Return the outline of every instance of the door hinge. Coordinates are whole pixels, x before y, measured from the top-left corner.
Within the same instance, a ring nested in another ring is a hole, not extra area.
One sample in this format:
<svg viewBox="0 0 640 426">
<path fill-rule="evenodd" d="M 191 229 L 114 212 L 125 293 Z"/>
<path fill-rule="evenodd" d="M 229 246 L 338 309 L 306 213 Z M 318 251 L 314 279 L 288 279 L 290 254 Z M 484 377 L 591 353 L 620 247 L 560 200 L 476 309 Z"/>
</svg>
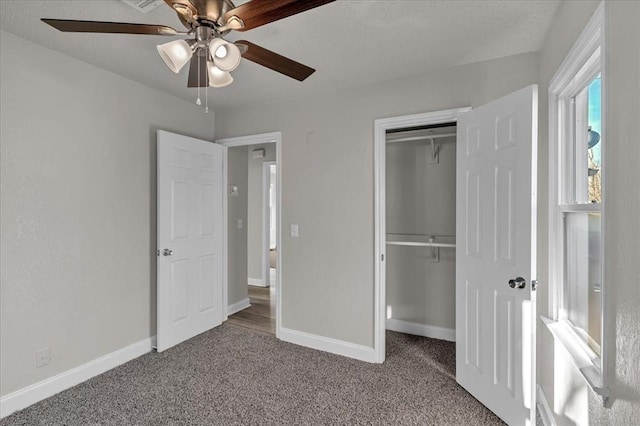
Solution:
<svg viewBox="0 0 640 426">
<path fill-rule="evenodd" d="M 158 248 L 157 252 L 157 256 L 160 256 L 160 251 Z"/>
<path fill-rule="evenodd" d="M 539 281 L 537 280 L 533 280 L 532 279 L 531 284 L 532 291 L 536 291 L 539 284 Z"/>
<path fill-rule="evenodd" d="M 381 261 L 384 261 L 384 254 L 382 254 L 381 257 Z"/>
</svg>

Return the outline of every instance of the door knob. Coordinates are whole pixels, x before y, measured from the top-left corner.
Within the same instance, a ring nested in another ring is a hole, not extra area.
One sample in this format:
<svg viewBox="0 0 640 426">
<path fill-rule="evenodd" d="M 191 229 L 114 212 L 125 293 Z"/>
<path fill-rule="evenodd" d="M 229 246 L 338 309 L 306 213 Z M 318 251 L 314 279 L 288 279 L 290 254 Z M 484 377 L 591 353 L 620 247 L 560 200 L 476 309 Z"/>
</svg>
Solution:
<svg viewBox="0 0 640 426">
<path fill-rule="evenodd" d="M 173 251 L 169 249 L 165 248 L 162 252 L 163 256 L 171 256 L 173 253 Z"/>
<path fill-rule="evenodd" d="M 525 287 L 526 285 L 526 280 L 522 277 L 517 277 L 517 278 L 509 280 L 508 285 L 509 283 L 509 287 L 514 288 L 521 289 Z"/>
</svg>

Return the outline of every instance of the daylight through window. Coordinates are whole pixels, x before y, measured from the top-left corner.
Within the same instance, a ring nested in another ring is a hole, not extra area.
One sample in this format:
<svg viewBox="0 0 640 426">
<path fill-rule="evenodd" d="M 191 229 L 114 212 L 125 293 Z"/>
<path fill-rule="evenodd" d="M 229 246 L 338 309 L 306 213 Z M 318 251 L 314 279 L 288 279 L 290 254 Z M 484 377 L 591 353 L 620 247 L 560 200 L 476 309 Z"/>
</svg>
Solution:
<svg viewBox="0 0 640 426">
<path fill-rule="evenodd" d="M 566 190 L 559 206 L 563 216 L 564 238 L 564 303 L 563 316 L 574 326 L 577 333 L 596 355 L 600 356 L 602 317 L 602 232 L 601 213 L 603 164 L 602 159 L 602 147 L 605 142 L 601 135 L 601 79 L 599 74 L 594 77 L 570 99 L 570 116 L 574 117 L 570 124 L 572 138 L 568 138 L 564 147 L 566 161 L 560 166 L 565 166 L 563 172 L 563 186 Z"/>
</svg>

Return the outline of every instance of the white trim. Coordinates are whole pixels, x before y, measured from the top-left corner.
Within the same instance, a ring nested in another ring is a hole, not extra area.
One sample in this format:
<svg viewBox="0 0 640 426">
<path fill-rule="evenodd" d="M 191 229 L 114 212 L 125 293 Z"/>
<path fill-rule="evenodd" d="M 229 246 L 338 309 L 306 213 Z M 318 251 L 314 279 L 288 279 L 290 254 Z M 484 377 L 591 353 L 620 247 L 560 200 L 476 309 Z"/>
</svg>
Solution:
<svg viewBox="0 0 640 426">
<path fill-rule="evenodd" d="M 250 307 L 251 305 L 250 300 L 247 296 L 247 298 L 241 300 L 233 304 L 227 306 L 227 316 L 230 316 L 245 309 Z"/>
<path fill-rule="evenodd" d="M 280 339 L 287 342 L 310 348 L 372 363 L 376 362 L 376 355 L 374 349 L 370 347 L 343 341 L 327 337 L 312 334 L 282 327 L 280 331 Z"/>
<path fill-rule="evenodd" d="M 570 51 L 567 55 L 551 80 L 549 84 L 549 91 L 555 93 L 561 92 L 564 88 L 569 86 L 576 73 L 585 65 L 593 53 L 601 46 L 604 33 L 603 29 L 604 17 L 604 2 L 601 2 L 583 30 L 580 36 Z"/>
<path fill-rule="evenodd" d="M 228 305 L 228 148 L 223 146 L 223 174 L 222 178 L 223 182 L 223 191 L 224 193 L 222 202 L 223 218 L 222 232 L 223 242 L 222 265 L 222 293 L 223 301 L 222 306 Z M 224 310 L 222 321 L 225 322 L 228 318 L 228 310 Z"/>
<path fill-rule="evenodd" d="M 272 132 L 268 133 L 250 135 L 228 138 L 216 139 L 215 142 L 216 143 L 229 148 L 233 147 L 242 146 L 271 143 L 277 143 L 281 141 L 281 132 Z"/>
<path fill-rule="evenodd" d="M 421 336 L 453 342 L 455 342 L 455 329 L 416 323 L 390 318 L 386 320 L 386 329 L 389 330 L 409 334 Z"/>
<path fill-rule="evenodd" d="M 543 389 L 540 385 L 537 385 L 537 392 L 536 390 L 537 397 L 536 399 L 537 403 L 536 405 L 541 418 L 542 422 L 544 426 L 556 426 L 555 418 L 545 395 Z"/>
<path fill-rule="evenodd" d="M 610 394 L 610 390 L 603 382 L 599 363 L 600 359 L 576 333 L 575 329 L 565 320 L 554 321 L 545 317 L 541 318 L 549 330 L 558 344 L 566 350 L 572 363 L 584 378 L 591 388 L 601 399 L 606 400 Z"/>
<path fill-rule="evenodd" d="M 470 107 L 465 107 L 420 114 L 380 119 L 375 120 L 374 125 L 374 225 L 375 229 L 374 264 L 374 342 L 375 362 L 382 363 L 385 359 L 386 301 L 386 281 L 385 277 L 386 271 L 385 263 L 381 258 L 385 256 L 386 244 L 386 226 L 385 222 L 386 214 L 385 204 L 386 200 L 385 196 L 385 166 L 386 130 L 450 122 L 457 122 L 459 115 L 470 110 Z"/>
<path fill-rule="evenodd" d="M 265 284 L 265 280 L 261 278 L 248 278 L 247 281 L 248 281 L 248 285 L 262 287 L 267 287 L 269 286 L 266 282 Z"/>
<path fill-rule="evenodd" d="M 155 336 L 140 341 L 83 364 L 36 383 L 15 391 L 0 398 L 0 418 L 3 418 L 17 411 L 43 400 L 112 369 L 116 367 L 150 352 L 154 344 Z"/>
<path fill-rule="evenodd" d="M 276 161 L 278 168 L 278 172 L 276 176 L 276 205 L 277 247 L 282 247 L 282 172 L 282 140 L 281 131 L 261 134 L 251 135 L 229 138 L 218 139 L 215 142 L 228 148 L 238 146 L 272 143 L 276 143 Z M 284 274 L 282 272 L 282 251 L 281 249 L 277 259 L 278 278 L 276 285 L 276 338 L 280 337 L 281 322 L 282 292 L 282 283 Z M 226 290 L 228 287 L 228 259 L 224 260 L 223 268 L 225 280 L 223 286 Z M 228 218 L 226 208 L 223 215 L 224 219 L 224 223 L 223 227 L 226 231 Z M 225 201 L 227 202 L 228 193 L 225 189 Z M 225 247 L 225 259 L 228 247 Z M 224 240 L 227 241 L 227 235 Z"/>
<path fill-rule="evenodd" d="M 600 338 L 601 346 L 600 369 L 603 386 L 609 386 L 609 376 L 615 376 L 615 366 L 610 364 L 610 348 L 615 346 L 615 312 L 617 308 L 613 299 L 609 296 L 610 292 L 603 285 L 601 289 L 601 334 Z M 607 39 L 605 35 L 605 27 L 608 21 L 608 14 L 605 9 L 603 0 L 598 8 L 596 15 L 602 10 L 601 27 L 601 53 L 602 57 L 601 64 L 601 129 L 602 137 L 606 141 L 609 135 L 607 128 L 609 107 L 608 94 L 608 77 L 606 53 L 607 49 Z M 607 240 L 606 225 L 606 213 L 607 197 L 606 190 L 601 193 L 602 210 L 601 215 L 601 271 L 603 284 L 607 278 L 606 269 L 606 256 L 605 244 Z M 601 148 L 601 164 L 606 165 L 608 148 L 604 144 Z M 607 173 L 605 168 L 601 176 L 601 188 L 607 188 Z M 605 405 L 611 402 L 607 399 L 602 401 Z M 607 335 L 610 330 L 614 335 Z"/>
<path fill-rule="evenodd" d="M 271 177 L 270 166 L 278 166 L 276 161 L 263 161 L 262 180 L 263 185 L 262 192 L 262 271 L 265 288 L 266 287 L 270 286 L 270 220 L 270 215 L 271 213 L 269 204 L 270 200 L 270 184 Z"/>
</svg>

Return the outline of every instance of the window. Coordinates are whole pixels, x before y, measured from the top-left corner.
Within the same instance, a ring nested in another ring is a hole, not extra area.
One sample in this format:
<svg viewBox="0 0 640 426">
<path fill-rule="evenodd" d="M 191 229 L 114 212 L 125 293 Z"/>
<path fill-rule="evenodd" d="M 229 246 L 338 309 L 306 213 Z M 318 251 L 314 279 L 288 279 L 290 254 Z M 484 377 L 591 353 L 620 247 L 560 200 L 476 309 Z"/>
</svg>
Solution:
<svg viewBox="0 0 640 426">
<path fill-rule="evenodd" d="M 599 73 L 574 95 L 570 97 L 569 114 L 573 119 L 564 124 L 572 137 L 561 140 L 563 155 L 559 165 L 560 186 L 566 189 L 559 199 L 558 214 L 562 214 L 563 240 L 564 251 L 562 255 L 564 274 L 563 304 L 558 317 L 568 320 L 576 333 L 599 358 L 600 354 L 602 303 L 601 293 L 602 285 L 602 272 L 601 207 L 602 191 L 601 178 L 603 171 L 601 148 L 604 143 L 601 136 L 601 78 Z"/>
<path fill-rule="evenodd" d="M 606 77 L 602 66 L 603 50 L 603 8 L 601 4 L 551 82 L 549 90 L 549 252 L 550 318 L 543 318 L 556 340 L 566 348 L 578 369 L 595 392 L 605 401 L 608 397 L 605 345 L 611 337 L 604 334 L 606 285 L 603 281 L 603 226 L 605 219 L 603 202 L 606 197 L 604 182 L 606 170 L 606 155 L 607 143 L 604 131 L 604 108 L 602 83 Z"/>
</svg>

